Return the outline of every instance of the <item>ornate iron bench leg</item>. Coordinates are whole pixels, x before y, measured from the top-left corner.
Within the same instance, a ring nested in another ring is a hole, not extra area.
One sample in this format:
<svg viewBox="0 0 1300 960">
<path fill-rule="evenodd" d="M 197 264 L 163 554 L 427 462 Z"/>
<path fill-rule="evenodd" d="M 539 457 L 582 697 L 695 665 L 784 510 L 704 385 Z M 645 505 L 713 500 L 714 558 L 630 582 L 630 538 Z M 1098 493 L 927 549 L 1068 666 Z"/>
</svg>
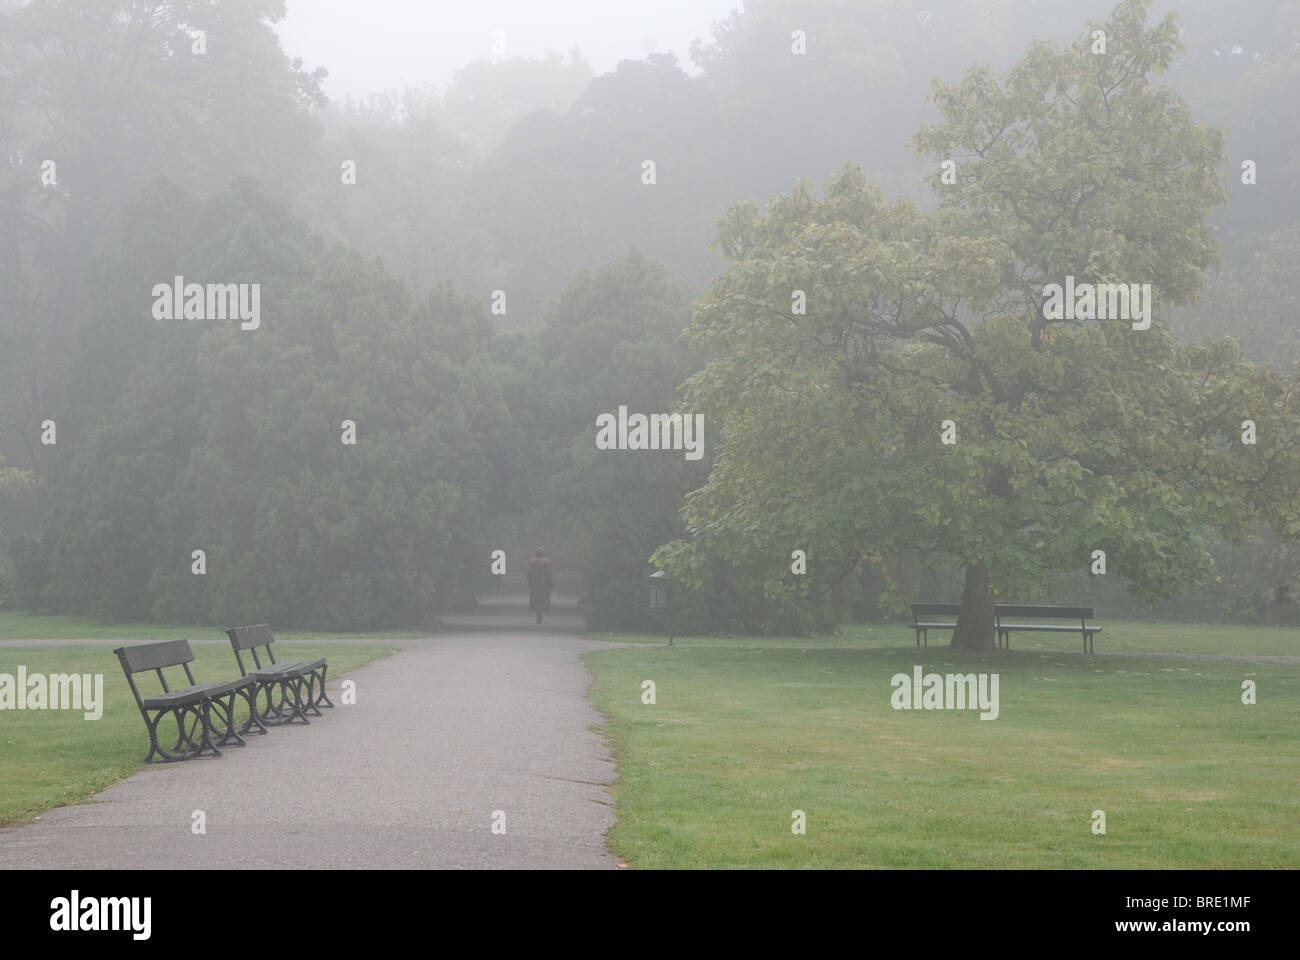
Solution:
<svg viewBox="0 0 1300 960">
<path fill-rule="evenodd" d="M 221 757 L 222 753 L 209 736 L 209 732 L 212 728 L 210 709 L 211 700 L 203 700 L 187 709 L 194 712 L 197 718 L 197 728 L 200 732 L 199 744 L 194 756 L 201 757 L 206 752 L 210 752 L 213 757 Z M 191 727 L 191 743 L 193 734 L 195 728 Z"/>
<path fill-rule="evenodd" d="M 316 698 L 315 687 L 316 677 L 313 671 L 299 675 L 298 681 L 298 692 L 302 698 L 297 702 L 305 718 L 308 714 L 320 718 L 321 714 L 316 705 Z"/>
<path fill-rule="evenodd" d="M 264 680 L 258 682 L 258 689 L 254 697 L 255 702 L 260 695 L 265 695 L 265 708 L 257 712 L 261 721 L 269 725 L 279 725 L 286 722 L 286 715 L 289 711 L 286 690 L 286 680 L 277 677 Z"/>
<path fill-rule="evenodd" d="M 263 717 L 268 723 L 278 724 L 283 722 L 284 700 L 283 681 L 277 679 L 267 681 L 266 690 L 266 697 L 267 707 Z M 276 699 L 276 694 L 279 694 L 279 700 Z"/>
<path fill-rule="evenodd" d="M 295 678 L 293 684 L 294 697 L 293 702 L 294 708 L 291 720 L 295 716 L 301 718 L 304 724 L 309 723 L 308 714 L 313 711 L 316 716 L 320 716 L 319 711 L 314 708 L 312 701 L 312 687 L 310 675 L 304 674 Z"/>
<path fill-rule="evenodd" d="M 304 725 L 310 722 L 304 710 L 303 696 L 304 678 L 300 675 L 280 679 L 279 684 L 281 688 L 281 704 L 279 710 L 279 723 L 292 723 L 299 719 Z"/>
<path fill-rule="evenodd" d="M 162 758 L 162 762 L 166 762 L 171 758 L 158 742 L 157 735 L 157 728 L 165 716 L 173 715 L 174 711 L 166 709 L 158 709 L 151 721 L 146 714 L 145 718 L 150 740 L 150 749 L 143 761 L 150 764 L 155 754 Z"/>
<path fill-rule="evenodd" d="M 155 753 L 161 758 L 161 762 L 176 762 L 199 756 L 203 751 L 207 738 L 205 729 L 199 744 L 194 741 L 194 731 L 203 728 L 204 718 L 194 704 L 188 706 L 164 708 L 159 709 L 153 720 L 148 724 L 151 738 L 151 749 L 144 762 L 154 762 L 150 759 Z M 170 717 L 176 722 L 178 733 L 176 743 L 169 749 L 163 747 L 157 741 L 157 728 L 164 717 Z M 195 721 L 186 730 L 186 718 L 192 714 Z"/>
<path fill-rule="evenodd" d="M 257 700 L 260 685 L 255 682 L 237 691 L 249 708 L 249 716 L 240 729 L 240 734 L 247 734 L 252 733 L 265 734 L 269 732 L 258 715 Z"/>
<path fill-rule="evenodd" d="M 220 746 L 226 746 L 232 744 L 245 747 L 246 743 L 235 728 L 234 723 L 234 701 L 237 694 L 234 690 L 222 697 L 215 697 L 210 700 L 208 714 L 210 718 L 214 714 L 221 723 L 220 728 L 212 726 L 207 733 L 217 737 L 216 744 Z"/>
<path fill-rule="evenodd" d="M 187 731 L 185 727 L 186 714 L 194 709 L 190 707 L 169 707 L 157 708 L 152 719 L 145 717 L 150 739 L 150 749 L 144 759 L 146 763 L 160 762 L 164 763 L 177 762 L 196 756 L 198 751 L 193 742 L 193 726 Z M 176 723 L 178 734 L 175 744 L 169 748 L 163 747 L 158 738 L 158 728 L 165 718 L 170 718 Z M 155 755 L 160 759 L 154 760 Z"/>
<path fill-rule="evenodd" d="M 319 692 L 314 703 L 316 707 L 323 706 L 333 708 L 334 704 L 330 701 L 325 691 L 326 675 L 328 668 L 328 663 L 319 669 L 319 673 L 317 679 Z"/>
<path fill-rule="evenodd" d="M 178 736 L 171 749 L 172 753 L 176 754 L 178 758 L 188 751 L 191 745 L 190 736 L 185 727 L 186 709 L 182 707 L 171 708 L 177 726 Z"/>
<path fill-rule="evenodd" d="M 206 701 L 201 701 L 179 709 L 181 719 L 188 715 L 193 718 L 183 735 L 181 751 L 176 758 L 181 760 L 202 756 L 205 751 L 210 748 L 219 755 L 208 738 L 208 730 L 211 723 L 206 711 Z M 199 734 L 198 739 L 194 738 L 197 731 Z"/>
</svg>

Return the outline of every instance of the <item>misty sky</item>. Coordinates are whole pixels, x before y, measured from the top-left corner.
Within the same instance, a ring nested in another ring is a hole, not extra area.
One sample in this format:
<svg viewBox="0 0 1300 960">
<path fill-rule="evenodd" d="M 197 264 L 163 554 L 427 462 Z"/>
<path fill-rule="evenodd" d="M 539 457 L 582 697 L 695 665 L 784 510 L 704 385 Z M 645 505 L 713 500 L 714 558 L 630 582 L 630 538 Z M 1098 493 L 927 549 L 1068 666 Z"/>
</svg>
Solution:
<svg viewBox="0 0 1300 960">
<path fill-rule="evenodd" d="M 652 52 L 672 50 L 690 73 L 688 46 L 695 37 L 708 37 L 712 23 L 725 18 L 731 9 L 742 6 L 739 0 L 451 0 L 287 0 L 288 17 L 276 27 L 286 51 L 291 57 L 302 57 L 307 67 L 326 66 L 331 73 L 324 87 L 331 98 L 362 97 L 370 93 L 407 86 L 444 88 L 458 69 L 473 61 L 490 56 L 493 31 L 504 33 L 504 56 L 540 57 L 549 49 L 565 54 L 576 45 L 597 74 L 612 70 L 621 59 L 638 59 Z"/>
</svg>

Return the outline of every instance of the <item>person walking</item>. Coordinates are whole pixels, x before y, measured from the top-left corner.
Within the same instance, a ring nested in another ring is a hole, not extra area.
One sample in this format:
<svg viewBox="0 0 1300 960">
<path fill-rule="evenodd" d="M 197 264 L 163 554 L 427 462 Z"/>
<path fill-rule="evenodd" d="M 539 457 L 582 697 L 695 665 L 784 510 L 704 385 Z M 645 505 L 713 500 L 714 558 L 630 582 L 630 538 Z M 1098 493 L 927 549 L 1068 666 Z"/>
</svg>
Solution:
<svg viewBox="0 0 1300 960">
<path fill-rule="evenodd" d="M 551 610 L 551 594 L 553 590 L 553 580 L 549 557 L 543 549 L 538 546 L 528 563 L 527 580 L 529 587 L 530 603 L 529 610 L 536 613 L 536 623 L 543 623 L 543 613 Z"/>
</svg>

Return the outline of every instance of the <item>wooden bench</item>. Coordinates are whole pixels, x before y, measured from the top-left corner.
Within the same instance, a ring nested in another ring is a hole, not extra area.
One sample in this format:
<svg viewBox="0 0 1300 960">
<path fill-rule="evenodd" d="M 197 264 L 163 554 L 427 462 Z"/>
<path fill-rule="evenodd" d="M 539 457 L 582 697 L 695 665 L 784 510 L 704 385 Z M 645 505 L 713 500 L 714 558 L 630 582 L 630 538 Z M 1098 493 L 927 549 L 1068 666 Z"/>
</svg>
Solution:
<svg viewBox="0 0 1300 960">
<path fill-rule="evenodd" d="M 250 626 L 232 627 L 227 630 L 241 674 L 257 683 L 256 699 L 264 694 L 266 707 L 257 714 L 263 722 L 274 724 L 290 723 L 297 720 L 309 724 L 308 714 L 321 717 L 319 706 L 334 707 L 325 694 L 326 658 L 322 657 L 309 661 L 278 663 L 271 648 L 275 638 L 268 623 Z M 244 651 L 249 651 L 253 661 L 253 668 L 248 670 L 242 658 Z M 263 651 L 267 661 L 264 665 L 258 650 Z M 278 703 L 274 695 L 278 690 Z"/>
<path fill-rule="evenodd" d="M 923 637 L 928 648 L 928 629 L 954 629 L 956 625 L 955 620 L 962 606 L 958 603 L 918 602 L 911 604 L 913 621 L 910 625 L 916 632 L 916 647 L 921 647 Z M 951 622 L 935 620 L 936 617 L 952 617 Z"/>
<path fill-rule="evenodd" d="M 995 604 L 995 629 L 998 635 L 999 646 L 1005 646 L 1009 649 L 1011 632 L 1041 632 L 1076 633 L 1082 636 L 1084 653 L 1094 653 L 1094 635 L 1102 630 L 1101 626 L 1087 624 L 1094 616 L 1093 608 L 1046 605 L 1012 604 Z M 1005 621 L 1004 617 L 1029 617 L 1042 619 L 1077 620 L 1078 624 L 1048 623 L 1026 623 Z"/>
<path fill-rule="evenodd" d="M 1061 606 L 999 603 L 994 606 L 994 629 L 999 647 L 1009 648 L 1011 632 L 1046 632 L 1079 633 L 1083 639 L 1085 653 L 1093 652 L 1093 637 L 1103 628 L 1086 623 L 1095 616 L 1092 608 Z M 916 631 L 916 646 L 920 647 L 923 641 L 928 648 L 928 629 L 955 629 L 957 616 L 961 608 L 960 603 L 918 602 L 911 604 L 912 620 L 911 627 Z M 1067 619 L 1080 621 L 1077 625 L 1057 623 L 1050 624 L 1003 621 L 1004 617 L 1033 617 L 1041 619 Z"/>
<path fill-rule="evenodd" d="M 268 732 L 257 717 L 253 699 L 254 681 L 250 678 L 200 683 L 195 680 L 189 665 L 195 658 L 186 639 L 117 648 L 115 651 L 149 732 L 150 748 L 144 762 L 152 762 L 155 754 L 164 762 L 172 762 L 200 756 L 206 753 L 221 757 L 220 745 L 246 745 L 241 735 L 255 728 L 259 734 Z M 134 674 L 155 671 L 164 693 L 143 698 L 134 679 Z M 164 717 L 173 716 L 177 726 L 177 740 L 168 748 L 164 748 L 158 741 L 158 728 Z M 237 732 L 234 723 L 234 699 L 241 695 L 249 705 L 250 717 Z M 188 686 L 174 690 L 169 687 L 164 669 L 183 667 Z M 220 730 L 211 722 L 214 712 L 221 724 Z"/>
</svg>

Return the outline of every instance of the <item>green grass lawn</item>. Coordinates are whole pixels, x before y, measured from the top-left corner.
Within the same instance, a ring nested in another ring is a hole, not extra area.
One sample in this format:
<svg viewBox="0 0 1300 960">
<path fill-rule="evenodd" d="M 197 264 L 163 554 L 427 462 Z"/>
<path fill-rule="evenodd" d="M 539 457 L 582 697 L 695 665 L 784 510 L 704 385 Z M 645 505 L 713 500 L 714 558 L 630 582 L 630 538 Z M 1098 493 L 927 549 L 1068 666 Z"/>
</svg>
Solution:
<svg viewBox="0 0 1300 960">
<path fill-rule="evenodd" d="M 1133 621 L 1100 620 L 1093 621 L 1104 628 L 1096 635 L 1094 646 L 1098 656 L 1110 652 L 1165 652 L 1300 656 L 1300 629 L 1293 627 L 1257 627 Z M 677 637 L 674 642 L 691 645 L 750 646 L 758 644 L 768 647 L 828 647 L 862 649 L 915 646 L 914 632 L 903 623 L 847 625 L 837 634 L 814 637 Z M 1082 653 L 1082 640 L 1075 634 L 1015 634 L 1011 641 L 1013 650 Z M 628 642 L 664 644 L 664 635 L 611 633 L 590 633 L 592 639 Z M 946 650 L 951 633 L 931 630 L 929 637 L 930 649 Z"/>
<path fill-rule="evenodd" d="M 1300 664 L 1087 657 L 1019 649 L 1007 654 L 956 654 L 941 645 L 915 652 L 909 630 L 871 628 L 822 642 L 742 639 L 679 640 L 675 648 L 647 644 L 586 654 L 595 679 L 591 693 L 618 761 L 617 824 L 608 836 L 611 848 L 632 867 L 1133 868 L 1300 868 Z M 985 722 L 976 711 L 892 709 L 890 678 L 917 665 L 932 673 L 999 673 L 1000 716 Z M 1215 652 L 1286 652 L 1273 631 L 1160 624 L 1115 624 L 1123 647 L 1200 648 Z M 1257 705 L 1242 705 L 1241 684 L 1247 678 L 1258 684 Z M 641 703 L 643 680 L 656 682 L 656 705 Z M 790 831 L 795 809 L 807 814 L 806 836 Z M 1106 814 L 1106 835 L 1091 833 L 1093 810 Z"/>
<path fill-rule="evenodd" d="M 142 759 L 148 748 L 147 731 L 111 646 L 0 647 L 0 672 L 15 675 L 20 664 L 30 673 L 103 673 L 103 714 L 98 720 L 86 720 L 82 712 L 67 710 L 0 710 L 0 826 L 22 822 L 52 807 L 81 801 L 143 767 Z M 275 648 L 278 660 L 299 660 L 327 654 L 330 680 L 363 664 L 394 652 L 390 645 L 329 643 L 327 649 L 310 642 L 281 642 L 278 636 Z M 190 631 L 191 647 L 197 659 L 190 665 L 198 681 L 228 679 L 239 675 L 229 642 L 194 642 L 192 637 L 212 634 Z M 129 634 L 132 640 L 177 639 L 187 633 L 171 627 L 165 634 Z M 147 675 L 136 675 L 143 696 L 158 690 L 157 682 Z M 106 635 L 101 627 L 73 635 L 92 639 Z M 67 628 L 80 631 L 84 625 L 71 623 Z"/>
</svg>

